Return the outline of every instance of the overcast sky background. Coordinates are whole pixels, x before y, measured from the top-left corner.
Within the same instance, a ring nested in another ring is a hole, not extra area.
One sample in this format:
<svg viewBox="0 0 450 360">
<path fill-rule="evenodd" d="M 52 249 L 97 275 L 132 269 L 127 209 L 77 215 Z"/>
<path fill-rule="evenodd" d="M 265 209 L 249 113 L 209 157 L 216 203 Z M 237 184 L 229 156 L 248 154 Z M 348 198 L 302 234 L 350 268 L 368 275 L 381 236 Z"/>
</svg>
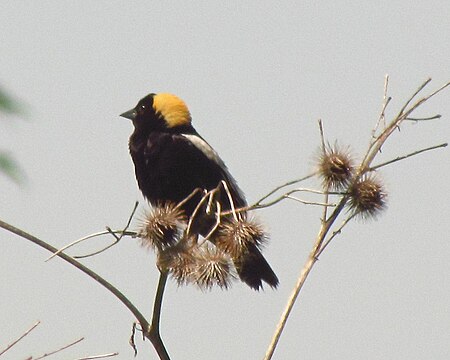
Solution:
<svg viewBox="0 0 450 360">
<path fill-rule="evenodd" d="M 149 92 L 174 92 L 187 102 L 197 129 L 219 152 L 251 202 L 283 182 L 309 174 L 320 142 L 316 119 L 323 119 L 328 140 L 350 145 L 356 155 L 364 153 L 381 107 L 385 73 L 390 75 L 390 94 L 394 97 L 387 114 L 392 116 L 426 78 L 434 78 L 426 93 L 450 81 L 450 3 L 446 0 L 413 1 L 239 2 L 72 1 L 2 2 L 0 13 L 1 52 L 0 59 L 0 85 L 26 104 L 26 118 L 1 115 L 0 132 L 1 149 L 12 152 L 26 173 L 27 183 L 20 187 L 0 175 L 0 218 L 59 247 L 87 234 L 124 225 L 136 200 L 142 201 L 126 146 L 133 125 L 119 116 Z M 449 359 L 450 335 L 449 150 L 441 149 L 384 168 L 381 174 L 389 193 L 389 208 L 377 221 L 352 223 L 325 252 L 311 274 L 283 334 L 273 359 Z M 49 253 L 14 235 L 1 231 L 0 349 L 40 319 L 41 325 L 2 359 L 18 359 L 41 355 L 83 336 L 84 342 L 51 358 L 66 359 L 118 351 L 120 360 L 134 358 L 128 342 L 134 317 L 114 296 L 82 273 L 59 259 L 44 263 Z M 193 287 L 178 287 L 170 281 L 164 299 L 161 332 L 172 359 L 262 359 L 281 313 L 319 228 L 320 209 L 287 202 L 259 213 L 272 237 L 264 253 L 281 280 L 280 289 L 255 292 L 237 281 L 229 291 L 214 290 L 204 293 Z M 118 287 L 146 314 L 150 314 L 158 276 L 153 253 L 142 249 L 136 240 L 124 239 L 118 246 L 83 262 Z M 450 140 L 450 91 L 446 91 L 426 104 L 416 115 L 443 114 L 442 120 L 404 125 L 384 147 L 378 162 Z M 87 253 L 112 241 L 106 236 L 74 249 L 71 254 Z M 156 359 L 151 343 L 137 339 L 138 359 Z M 303 185 L 318 186 L 315 181 Z"/>
</svg>

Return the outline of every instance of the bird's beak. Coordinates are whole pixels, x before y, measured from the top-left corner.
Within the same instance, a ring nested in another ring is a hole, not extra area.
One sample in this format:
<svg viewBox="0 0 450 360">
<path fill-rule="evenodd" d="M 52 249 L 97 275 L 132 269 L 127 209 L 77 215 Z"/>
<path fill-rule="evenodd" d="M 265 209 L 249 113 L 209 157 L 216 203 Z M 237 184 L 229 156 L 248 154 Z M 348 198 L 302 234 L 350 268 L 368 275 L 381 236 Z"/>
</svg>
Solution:
<svg viewBox="0 0 450 360">
<path fill-rule="evenodd" d="M 131 109 L 121 114 L 120 116 L 131 120 L 135 120 L 137 114 L 135 109 Z"/>
</svg>

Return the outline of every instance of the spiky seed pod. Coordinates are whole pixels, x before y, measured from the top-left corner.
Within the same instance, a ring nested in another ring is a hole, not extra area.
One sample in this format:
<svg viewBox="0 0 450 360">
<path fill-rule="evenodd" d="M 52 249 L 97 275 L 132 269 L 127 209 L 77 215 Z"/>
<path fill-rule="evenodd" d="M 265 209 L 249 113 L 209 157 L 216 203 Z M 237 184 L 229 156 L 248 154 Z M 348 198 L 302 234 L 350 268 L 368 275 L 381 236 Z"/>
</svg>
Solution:
<svg viewBox="0 0 450 360">
<path fill-rule="evenodd" d="M 200 257 L 198 246 L 196 242 L 183 238 L 178 243 L 171 247 L 168 247 L 158 252 L 157 265 L 160 269 L 168 271 L 177 282 L 180 285 L 192 282 L 192 274 L 195 272 L 197 259 Z"/>
<path fill-rule="evenodd" d="M 247 253 L 249 245 L 255 245 L 260 248 L 266 241 L 267 237 L 261 225 L 254 219 L 249 219 L 245 216 L 239 216 L 238 220 L 233 218 L 223 219 L 217 231 L 217 233 L 212 240 L 217 247 L 234 259 L 241 257 L 241 255 Z"/>
<path fill-rule="evenodd" d="M 322 179 L 322 183 L 325 189 L 334 190 L 341 190 L 347 187 L 352 177 L 354 169 L 354 161 L 350 154 L 349 149 L 343 149 L 336 144 L 332 147 L 329 143 L 321 153 L 318 159 L 318 169 L 319 175 Z"/>
<path fill-rule="evenodd" d="M 176 204 L 169 202 L 165 202 L 153 208 L 150 212 L 145 215 L 145 218 L 142 222 L 141 228 L 139 232 L 139 236 L 142 240 L 142 244 L 158 250 L 161 250 L 174 245 L 178 240 L 179 235 L 186 222 L 186 217 L 184 213 L 181 209 L 176 207 Z"/>
<path fill-rule="evenodd" d="M 383 185 L 379 179 L 379 178 L 372 174 L 368 175 L 365 175 L 354 184 L 352 186 L 350 190 L 350 197 L 348 205 L 353 214 L 360 216 L 364 219 L 366 218 L 375 217 L 386 207 L 386 200 L 387 194 L 384 189 Z"/>
<path fill-rule="evenodd" d="M 210 245 L 205 245 L 201 247 L 201 251 L 196 260 L 195 269 L 192 273 L 193 281 L 203 290 L 209 290 L 216 285 L 223 289 L 228 289 L 234 276 L 233 273 L 233 266 L 228 255 L 224 253 L 217 248 Z"/>
</svg>

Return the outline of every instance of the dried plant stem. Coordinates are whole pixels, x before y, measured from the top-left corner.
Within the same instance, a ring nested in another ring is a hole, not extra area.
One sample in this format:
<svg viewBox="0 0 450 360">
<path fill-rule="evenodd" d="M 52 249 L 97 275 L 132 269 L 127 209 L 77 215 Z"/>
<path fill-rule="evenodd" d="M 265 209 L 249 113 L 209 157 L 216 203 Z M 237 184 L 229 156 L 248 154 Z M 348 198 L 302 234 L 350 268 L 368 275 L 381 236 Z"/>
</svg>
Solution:
<svg viewBox="0 0 450 360">
<path fill-rule="evenodd" d="M 149 323 L 138 309 L 115 287 L 99 275 L 76 260 L 62 252 L 61 252 L 56 255 L 86 274 L 111 292 L 115 296 L 131 311 L 138 321 L 143 329 L 149 329 Z M 5 222 L 0 219 L 0 227 L 27 240 L 28 240 L 41 247 L 53 253 L 57 253 L 58 249 L 32 235 Z"/>
<path fill-rule="evenodd" d="M 53 355 L 66 349 L 70 347 L 75 345 L 84 340 L 84 337 L 82 337 L 78 339 L 56 350 L 52 351 L 48 353 L 43 354 L 43 355 L 33 359 L 34 360 L 40 360 L 46 357 Z M 32 358 L 33 357 L 29 358 L 32 359 Z"/>
<path fill-rule="evenodd" d="M 385 111 L 390 99 L 387 95 L 388 77 L 386 77 L 384 90 L 383 105 L 380 117 L 372 132 L 372 138 L 366 153 L 356 172 L 351 181 L 352 184 L 356 183 L 365 173 L 400 160 L 416 155 L 425 151 L 447 146 L 447 144 L 443 144 L 416 151 L 412 153 L 372 167 L 370 167 L 372 162 L 390 135 L 399 127 L 402 122 L 410 118 L 409 115 L 421 105 L 429 99 L 450 85 L 450 82 L 445 84 L 433 92 L 421 98 L 410 106 L 415 97 L 420 93 L 431 80 L 431 79 L 426 80 L 414 93 L 406 102 L 396 117 L 383 129 L 379 135 L 376 134 L 381 124 L 385 122 Z M 328 241 L 324 242 L 331 228 L 350 198 L 348 193 L 343 195 L 337 206 L 334 209 L 331 215 L 327 219 L 327 206 L 324 207 L 321 226 L 313 247 L 295 285 L 291 295 L 283 312 L 265 356 L 264 360 L 271 360 L 289 316 L 300 292 L 309 274 L 320 255 L 337 234 L 339 234 L 343 227 L 351 220 L 352 216 L 345 220 L 339 228 L 329 237 Z M 319 120 L 319 128 L 321 133 L 322 143 L 323 148 L 324 140 L 322 123 Z M 328 196 L 326 193 L 324 204 L 328 204 Z M 431 119 L 440 117 L 437 115 L 429 118 Z M 269 196 L 267 196 L 261 199 L 263 200 Z M 268 194 L 272 195 L 275 191 Z"/>
<path fill-rule="evenodd" d="M 273 354 L 275 350 L 284 328 L 298 296 L 314 264 L 318 260 L 315 256 L 316 248 L 314 248 L 311 252 L 306 263 L 303 268 L 292 292 L 289 298 L 286 306 L 282 314 L 279 322 L 276 328 L 274 335 L 264 358 L 264 360 L 268 360 L 272 359 Z"/>
<path fill-rule="evenodd" d="M 263 360 L 271 360 L 275 350 L 284 328 L 298 296 L 311 270 L 318 259 L 318 254 L 322 246 L 324 240 L 332 225 L 344 207 L 347 200 L 347 196 L 344 196 L 328 219 L 323 222 L 313 247 L 309 255 L 305 264 L 302 269 L 298 279 L 288 300 L 285 308 L 281 316 L 273 337 Z"/>
<path fill-rule="evenodd" d="M 119 234 L 121 237 L 126 236 L 136 236 L 136 232 L 119 230 L 116 231 L 109 229 L 107 230 L 91 234 L 76 240 L 66 245 L 59 249 L 45 260 L 46 262 L 52 259 L 62 252 L 73 246 L 78 244 L 86 240 L 96 237 L 113 233 L 115 234 Z M 108 244 L 108 248 L 117 243 L 117 241 L 115 241 L 115 242 L 109 245 Z M 73 258 L 79 258 L 86 257 L 88 256 L 76 256 Z M 105 249 L 100 250 L 104 252 Z M 92 254 L 87 255 L 91 257 Z"/>
<path fill-rule="evenodd" d="M 120 353 L 115 352 L 115 353 L 104 354 L 98 355 L 94 355 L 86 357 L 83 357 L 75 360 L 94 360 L 107 358 L 116 356 Z"/>
<path fill-rule="evenodd" d="M 9 350 L 16 344 L 20 341 L 32 331 L 40 324 L 40 321 L 38 321 L 35 323 L 27 330 L 20 336 L 10 344 L 3 350 L 0 351 L 0 356 L 4 354 L 5 352 Z"/>
<path fill-rule="evenodd" d="M 427 79 L 414 93 L 406 102 L 398 114 L 391 122 L 386 128 L 370 145 L 362 163 L 359 169 L 359 175 L 366 171 L 370 166 L 373 160 L 381 149 L 387 138 L 391 135 L 393 131 L 399 127 L 401 123 L 407 119 L 412 112 L 416 110 L 419 106 L 449 86 L 450 86 L 450 82 L 445 84 L 433 92 L 421 98 L 408 108 L 408 106 L 412 101 L 428 84 L 432 79 Z"/>
<path fill-rule="evenodd" d="M 136 201 L 134 205 L 133 209 L 123 230 L 114 231 L 110 227 L 106 227 L 106 231 L 99 232 L 83 237 L 68 244 L 64 246 L 57 251 L 44 261 L 48 261 L 56 256 L 61 252 L 71 247 L 91 238 L 107 234 L 111 234 L 115 238 L 114 242 L 99 250 L 93 253 L 85 255 L 75 256 L 73 257 L 78 259 L 93 256 L 105 251 L 111 247 L 115 245 L 125 236 L 136 236 L 137 234 L 132 231 L 128 231 L 128 229 L 134 216 L 138 206 L 140 202 Z"/>
<path fill-rule="evenodd" d="M 449 143 L 441 143 L 443 144 L 435 145 L 430 147 L 415 151 L 406 155 L 400 156 L 396 158 L 383 163 L 378 164 L 369 168 L 368 167 L 368 171 L 373 171 L 377 169 L 396 162 L 419 154 L 428 151 L 440 148 L 447 147 Z"/>
<path fill-rule="evenodd" d="M 152 322 L 147 331 L 148 336 L 147 336 L 152 343 L 159 356 L 161 360 L 171 360 L 160 336 L 160 329 L 159 331 L 161 309 L 164 291 L 168 275 L 168 271 L 160 271 L 160 276 L 154 302 L 154 305 L 152 318 Z"/>
<path fill-rule="evenodd" d="M 278 186 L 262 197 L 253 205 L 249 208 L 258 208 L 260 207 L 262 202 L 278 191 L 285 187 L 304 181 L 315 176 L 317 172 L 315 172 L 301 178 L 290 181 Z"/>
</svg>

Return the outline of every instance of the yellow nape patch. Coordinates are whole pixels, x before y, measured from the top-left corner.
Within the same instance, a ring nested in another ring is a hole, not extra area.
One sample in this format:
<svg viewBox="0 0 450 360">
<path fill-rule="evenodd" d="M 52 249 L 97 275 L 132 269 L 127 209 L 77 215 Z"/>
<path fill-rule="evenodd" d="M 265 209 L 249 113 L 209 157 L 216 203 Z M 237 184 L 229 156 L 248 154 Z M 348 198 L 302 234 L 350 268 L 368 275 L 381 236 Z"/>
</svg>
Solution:
<svg viewBox="0 0 450 360">
<path fill-rule="evenodd" d="M 181 99 L 176 96 L 172 94 L 166 93 L 161 93 L 155 95 L 153 99 L 153 107 L 156 113 L 160 113 L 165 120 L 169 128 L 177 127 L 178 126 L 189 125 L 191 122 L 191 116 L 189 111 L 185 103 Z"/>
</svg>

